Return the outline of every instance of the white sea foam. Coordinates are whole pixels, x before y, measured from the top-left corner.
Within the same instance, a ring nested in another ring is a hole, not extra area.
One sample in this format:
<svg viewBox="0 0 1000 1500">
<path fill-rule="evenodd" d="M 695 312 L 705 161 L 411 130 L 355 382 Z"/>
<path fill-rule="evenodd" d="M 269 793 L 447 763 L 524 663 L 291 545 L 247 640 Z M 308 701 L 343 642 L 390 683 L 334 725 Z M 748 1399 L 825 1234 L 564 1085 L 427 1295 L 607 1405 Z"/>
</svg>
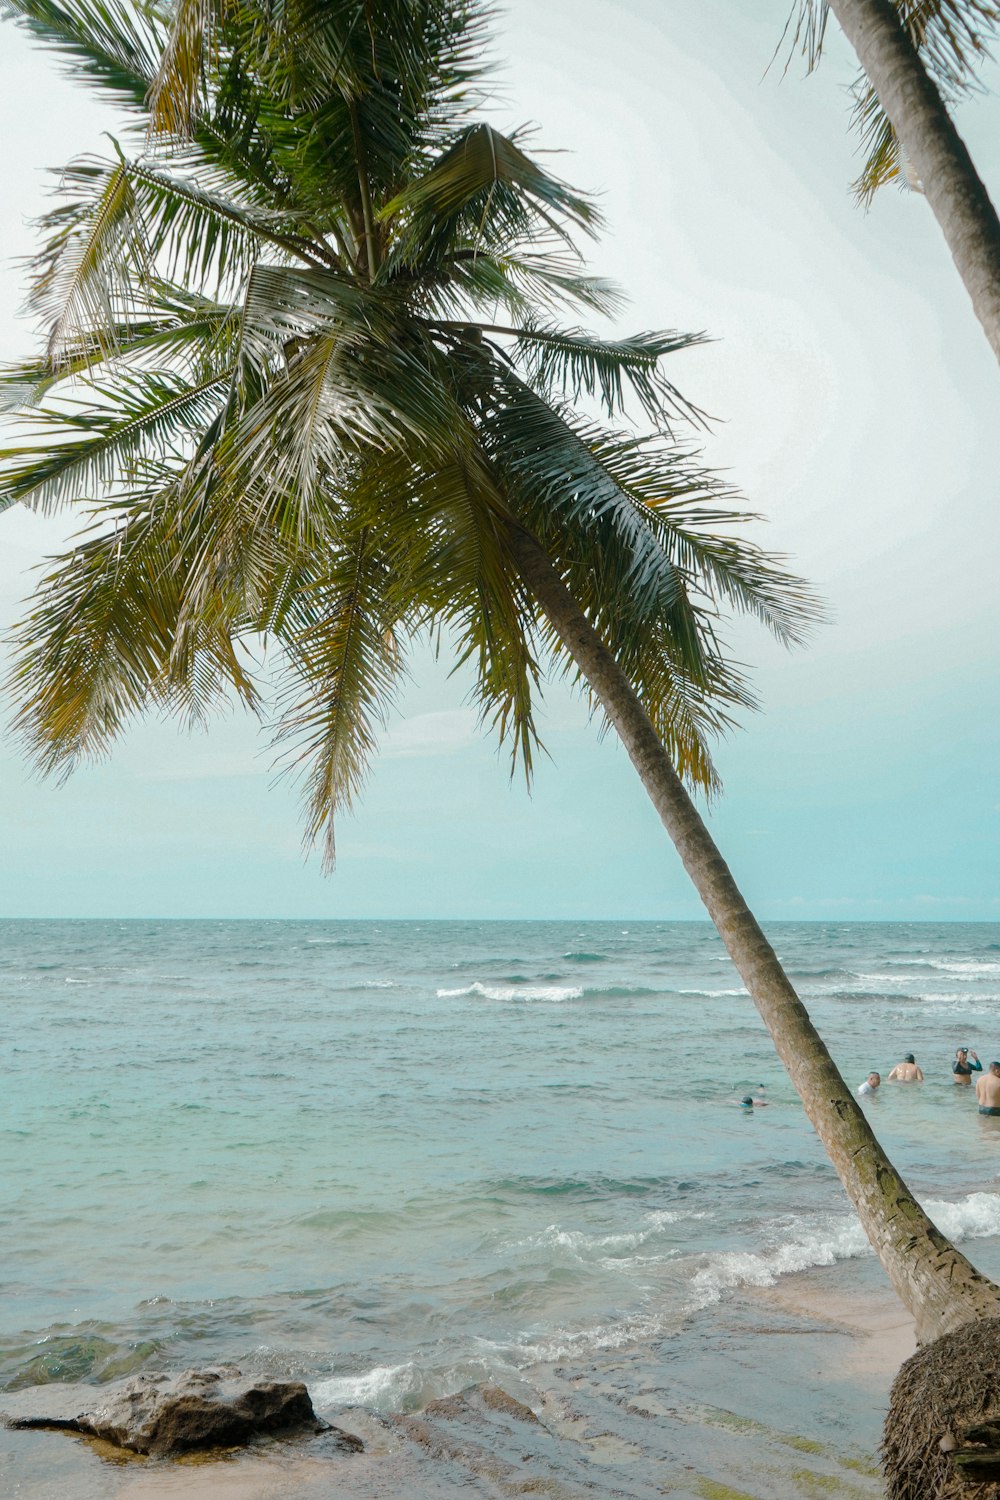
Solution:
<svg viewBox="0 0 1000 1500">
<path fill-rule="evenodd" d="M 741 1286 L 772 1286 L 781 1276 L 872 1253 L 864 1232 L 857 1220 L 824 1218 L 811 1229 L 803 1226 L 783 1243 L 763 1251 L 720 1252 L 710 1255 L 690 1280 L 692 1307 L 703 1307 L 719 1301 L 725 1291 Z"/>
<path fill-rule="evenodd" d="M 964 1027 L 968 1025 L 976 1026 L 981 1019 L 993 1023 L 994 1009 L 1000 997 L 997 993 L 959 994 L 944 992 L 927 992 L 920 997 L 927 1015 L 943 1014 L 949 1016 L 949 1024 L 961 1023 Z"/>
<path fill-rule="evenodd" d="M 508 1246 L 510 1250 L 527 1251 L 556 1249 L 566 1251 L 579 1260 L 589 1260 L 618 1251 L 622 1253 L 634 1250 L 644 1243 L 652 1231 L 639 1231 L 605 1234 L 589 1234 L 582 1231 L 566 1230 L 555 1224 L 551 1224 L 538 1234 L 531 1235 Z"/>
<path fill-rule="evenodd" d="M 883 972 L 875 973 L 858 972 L 845 979 L 837 981 L 837 988 L 848 988 L 853 981 L 866 986 L 883 987 L 889 985 L 914 984 L 914 976 L 888 973 Z"/>
<path fill-rule="evenodd" d="M 710 998 L 736 996 L 745 996 L 749 993 L 746 988 L 742 987 L 719 989 L 679 989 L 676 993 L 684 995 L 700 996 Z"/>
<path fill-rule="evenodd" d="M 1000 1235 L 1000 1194 L 981 1192 L 975 1192 L 956 1203 L 929 1199 L 924 1205 L 925 1210 L 946 1236 L 954 1241 Z"/>
<path fill-rule="evenodd" d="M 926 967 L 956 975 L 973 977 L 983 974 L 1000 974 L 1000 962 L 977 960 L 924 956 L 919 958 L 901 959 L 894 961 L 898 967 Z"/>
<path fill-rule="evenodd" d="M 682 1221 L 710 1218 L 706 1211 L 686 1210 L 657 1210 L 643 1216 L 643 1226 L 632 1231 L 601 1233 L 590 1233 L 578 1230 L 568 1230 L 554 1223 L 540 1232 L 509 1244 L 505 1248 L 510 1251 L 563 1250 L 581 1261 L 594 1261 L 607 1265 L 626 1259 L 628 1255 L 656 1241 L 668 1227 Z M 662 1255 L 651 1258 L 663 1259 Z"/>
<path fill-rule="evenodd" d="M 321 1406 L 344 1406 L 357 1405 L 370 1406 L 377 1410 L 392 1410 L 397 1408 L 405 1396 L 417 1389 L 422 1382 L 422 1375 L 413 1361 L 393 1366 L 377 1366 L 359 1375 L 346 1377 L 333 1377 L 316 1383 L 312 1388 L 314 1403 Z"/>
<path fill-rule="evenodd" d="M 891 987 L 905 985 L 910 993 L 897 998 L 915 1000 L 929 1006 L 942 1007 L 960 1005 L 969 1005 L 995 998 L 973 991 L 930 991 L 923 988 L 919 979 L 912 975 L 868 974 L 856 974 L 855 981 L 881 991 L 887 1000 L 895 1000 L 897 996 Z M 923 960 L 920 967 L 933 967 L 943 976 L 954 971 L 946 964 L 930 964 Z M 933 983 L 936 976 L 928 973 L 923 979 Z M 850 990 L 850 985 L 840 984 L 836 988 Z M 991 970 L 995 966 L 983 966 Z"/>
<path fill-rule="evenodd" d="M 953 974 L 965 976 L 975 976 L 983 974 L 1000 974 L 1000 962 L 992 961 L 959 960 L 947 959 L 927 959 L 927 963 L 935 969 Z"/>
<path fill-rule="evenodd" d="M 677 1329 L 683 1321 L 684 1314 L 677 1308 L 665 1307 L 654 1312 L 633 1313 L 618 1320 L 575 1329 L 556 1328 L 544 1334 L 526 1332 L 516 1342 L 502 1344 L 486 1340 L 479 1341 L 482 1348 L 489 1351 L 493 1358 L 521 1367 L 539 1363 L 553 1363 L 566 1359 L 581 1359 L 594 1352 L 622 1348 L 635 1343 L 650 1343 Z"/>
<path fill-rule="evenodd" d="M 718 1301 L 725 1291 L 741 1286 L 772 1286 L 782 1276 L 873 1254 L 861 1224 L 853 1217 L 824 1215 L 787 1227 L 782 1241 L 760 1251 L 721 1252 L 709 1255 L 691 1278 L 692 1306 L 703 1307 Z M 1000 1234 L 1000 1194 L 977 1192 L 957 1202 L 929 1201 L 923 1206 L 940 1229 L 955 1242 Z M 764 1235 L 775 1234 L 779 1226 L 773 1225 Z"/>
<path fill-rule="evenodd" d="M 486 985 L 477 981 L 465 987 L 450 989 L 437 989 L 437 998 L 452 998 L 466 996 L 473 996 L 501 1002 L 529 1001 L 557 1003 L 582 998 L 584 990 L 576 986 L 532 985 L 518 986 Z"/>
<path fill-rule="evenodd" d="M 471 1341 L 483 1355 L 440 1363 L 433 1359 L 427 1362 L 412 1361 L 394 1366 L 378 1366 L 353 1377 L 333 1377 L 310 1386 L 317 1407 L 341 1408 L 359 1404 L 381 1412 L 397 1411 L 414 1406 L 421 1406 L 486 1379 L 497 1380 L 529 1405 L 534 1394 L 531 1387 L 520 1383 L 519 1372 L 528 1362 L 519 1344 L 500 1345 L 475 1337 Z"/>
</svg>

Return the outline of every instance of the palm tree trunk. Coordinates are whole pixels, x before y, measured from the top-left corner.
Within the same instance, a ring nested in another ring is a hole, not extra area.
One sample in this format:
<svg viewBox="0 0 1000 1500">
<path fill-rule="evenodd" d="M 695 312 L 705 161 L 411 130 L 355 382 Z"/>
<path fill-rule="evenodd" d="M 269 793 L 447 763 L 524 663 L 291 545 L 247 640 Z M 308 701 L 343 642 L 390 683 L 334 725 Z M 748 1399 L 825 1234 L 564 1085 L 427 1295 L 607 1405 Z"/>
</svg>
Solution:
<svg viewBox="0 0 1000 1500">
<path fill-rule="evenodd" d="M 890 0 L 829 0 L 830 6 L 854 50 L 921 183 L 994 353 L 1000 360 L 1000 222 L 995 209 L 932 79 L 927 73 Z"/>
<path fill-rule="evenodd" d="M 508 540 L 521 575 L 612 722 L 680 857 L 771 1035 L 780 1058 L 897 1293 L 916 1321 L 918 1340 L 926 1342 L 983 1315 L 1000 1316 L 1000 1289 L 974 1269 L 927 1217 L 882 1150 L 869 1125 L 745 901 L 625 674 L 598 636 L 538 542 L 516 524 L 508 526 Z"/>
</svg>

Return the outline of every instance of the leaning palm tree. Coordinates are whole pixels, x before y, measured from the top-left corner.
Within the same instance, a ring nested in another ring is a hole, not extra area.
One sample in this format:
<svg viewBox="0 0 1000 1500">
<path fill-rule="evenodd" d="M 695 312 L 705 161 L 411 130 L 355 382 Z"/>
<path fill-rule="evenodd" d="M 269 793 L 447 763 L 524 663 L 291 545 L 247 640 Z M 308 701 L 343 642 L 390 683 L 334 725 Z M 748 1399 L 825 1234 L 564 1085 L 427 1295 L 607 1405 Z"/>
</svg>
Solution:
<svg viewBox="0 0 1000 1500">
<path fill-rule="evenodd" d="M 431 635 L 472 667 L 480 710 L 531 773 L 538 683 L 551 670 L 573 674 L 617 732 L 726 945 L 891 1280 L 928 1340 L 1000 1309 L 1000 1293 L 936 1230 L 885 1156 L 713 843 L 686 787 L 715 788 L 710 741 L 752 697 L 720 643 L 721 610 L 753 614 L 787 643 L 802 639 L 816 613 L 812 597 L 779 563 L 736 534 L 744 515 L 677 434 L 698 415 L 663 372 L 663 361 L 698 338 L 670 332 L 604 340 L 564 321 L 612 309 L 615 291 L 584 272 L 575 241 L 599 224 L 593 205 L 479 116 L 484 14 L 478 0 L 285 0 L 228 0 L 223 10 L 181 1 L 171 14 L 114 0 L 6 0 L 16 19 L 129 108 L 134 128 L 108 159 L 82 159 L 62 173 L 58 204 L 43 222 L 31 293 L 47 333 L 41 355 L 6 370 L 5 386 L 25 431 L 0 454 L 0 500 L 37 506 L 83 505 L 88 526 L 43 580 L 20 630 L 13 679 L 19 730 L 40 767 L 58 772 L 107 749 L 131 717 L 153 706 L 200 717 L 231 692 L 273 717 L 276 741 L 305 782 L 307 833 L 332 861 L 334 816 L 359 792 L 413 642 Z"/>
<path fill-rule="evenodd" d="M 799 0 L 796 40 L 801 40 L 811 67 L 821 55 L 829 10 L 833 12 L 859 60 L 866 79 L 858 89 L 855 117 L 869 154 L 856 188 L 860 200 L 868 201 L 880 185 L 903 176 L 927 197 L 993 351 L 1000 360 L 1000 218 L 949 113 L 949 107 L 976 86 L 978 72 L 1000 23 L 1000 7 L 992 0 Z"/>
</svg>

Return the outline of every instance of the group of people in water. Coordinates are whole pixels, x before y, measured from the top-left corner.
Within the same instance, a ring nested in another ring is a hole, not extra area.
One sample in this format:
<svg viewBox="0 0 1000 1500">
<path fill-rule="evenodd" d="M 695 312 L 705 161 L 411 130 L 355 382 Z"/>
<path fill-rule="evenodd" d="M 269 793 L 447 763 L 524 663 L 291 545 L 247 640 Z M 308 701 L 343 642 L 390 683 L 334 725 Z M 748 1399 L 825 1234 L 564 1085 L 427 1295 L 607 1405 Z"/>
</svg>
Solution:
<svg viewBox="0 0 1000 1500">
<path fill-rule="evenodd" d="M 973 1074 L 978 1074 L 975 1087 L 979 1115 L 1000 1117 L 1000 1061 L 992 1061 L 985 1070 L 976 1052 L 966 1047 L 958 1047 L 951 1068 L 953 1082 L 960 1085 L 971 1086 Z M 904 1083 L 923 1082 L 925 1076 L 912 1053 L 907 1053 L 901 1062 L 897 1063 L 887 1075 L 886 1081 Z M 767 1105 L 764 1085 L 759 1085 L 755 1095 L 745 1095 L 738 1101 L 741 1109 L 748 1112 Z M 882 1085 L 881 1073 L 873 1070 L 856 1090 L 858 1097 L 874 1095 Z"/>
<path fill-rule="evenodd" d="M 971 1086 L 973 1074 L 979 1074 L 974 1087 L 980 1115 L 1000 1117 L 1000 1061 L 992 1061 L 985 1071 L 976 1052 L 966 1047 L 958 1047 L 951 1067 L 953 1082 L 959 1085 Z M 895 1065 L 887 1076 L 887 1081 L 907 1082 L 924 1082 L 924 1074 L 911 1053 L 907 1053 L 903 1061 Z M 882 1082 L 880 1072 L 872 1071 L 856 1091 L 859 1097 L 876 1093 Z"/>
</svg>

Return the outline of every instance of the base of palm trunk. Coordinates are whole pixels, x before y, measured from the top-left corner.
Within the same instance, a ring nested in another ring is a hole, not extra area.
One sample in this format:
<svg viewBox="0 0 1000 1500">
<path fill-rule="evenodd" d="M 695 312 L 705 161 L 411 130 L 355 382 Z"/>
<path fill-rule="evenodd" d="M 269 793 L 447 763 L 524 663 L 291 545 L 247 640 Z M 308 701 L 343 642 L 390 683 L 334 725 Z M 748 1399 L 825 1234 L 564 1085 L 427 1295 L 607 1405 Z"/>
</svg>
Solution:
<svg viewBox="0 0 1000 1500">
<path fill-rule="evenodd" d="M 1000 1500 L 1000 1317 L 988 1317 L 964 1324 L 961 1328 L 921 1347 L 901 1368 L 893 1385 L 884 1431 L 882 1453 L 886 1500 Z"/>
</svg>

